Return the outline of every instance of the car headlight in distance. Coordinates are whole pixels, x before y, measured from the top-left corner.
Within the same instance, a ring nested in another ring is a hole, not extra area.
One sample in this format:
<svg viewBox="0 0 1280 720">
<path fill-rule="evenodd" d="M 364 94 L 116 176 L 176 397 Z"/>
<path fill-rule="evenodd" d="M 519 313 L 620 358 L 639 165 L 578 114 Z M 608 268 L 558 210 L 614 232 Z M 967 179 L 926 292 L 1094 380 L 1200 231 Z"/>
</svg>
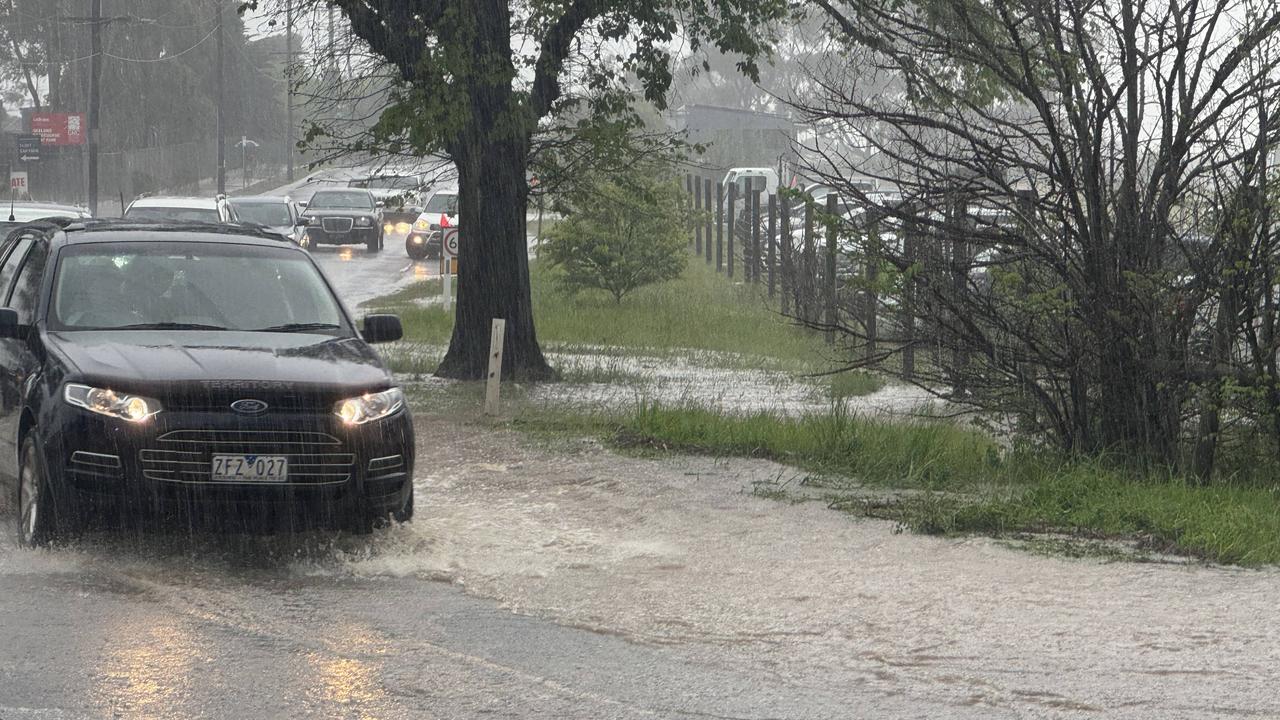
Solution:
<svg viewBox="0 0 1280 720">
<path fill-rule="evenodd" d="M 411 230 L 411 225 L 406 222 L 400 222 L 395 225 L 395 231 L 399 233 L 407 233 Z"/>
<path fill-rule="evenodd" d="M 77 384 L 67 384 L 64 391 L 64 398 L 67 403 L 104 415 L 132 422 L 142 422 L 161 411 L 160 403 L 153 399 L 131 394 L 118 393 L 112 390 Z"/>
<path fill-rule="evenodd" d="M 390 234 L 394 232 L 395 228 L 391 223 L 386 223 L 383 227 L 384 233 Z"/>
<path fill-rule="evenodd" d="M 429 221 L 423 218 L 419 218 L 414 222 L 413 227 L 415 230 L 424 231 L 431 229 Z"/>
<path fill-rule="evenodd" d="M 383 392 L 370 393 L 340 401 L 335 405 L 334 412 L 345 424 L 351 426 L 363 424 L 390 416 L 402 408 L 405 404 L 404 393 L 398 388 L 392 388 Z"/>
<path fill-rule="evenodd" d="M 373 220 L 366 216 L 363 216 L 355 218 L 355 225 L 361 227 L 369 227 L 373 225 Z"/>
</svg>

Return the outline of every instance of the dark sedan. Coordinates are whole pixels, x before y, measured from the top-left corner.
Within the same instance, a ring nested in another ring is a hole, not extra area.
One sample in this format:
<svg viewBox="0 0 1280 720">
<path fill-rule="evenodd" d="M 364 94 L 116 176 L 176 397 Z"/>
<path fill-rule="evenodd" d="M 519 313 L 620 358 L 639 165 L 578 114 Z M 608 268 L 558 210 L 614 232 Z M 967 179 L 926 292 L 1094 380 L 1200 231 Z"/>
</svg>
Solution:
<svg viewBox="0 0 1280 720">
<path fill-rule="evenodd" d="M 327 244 L 337 245 L 354 244 L 365 244 L 369 252 L 378 252 L 382 249 L 384 232 L 381 206 L 367 189 L 322 189 L 314 193 L 298 222 L 306 228 L 302 243 L 311 247 Z"/>
<path fill-rule="evenodd" d="M 389 517 L 404 521 L 413 514 L 413 429 L 404 395 L 368 344 L 400 338 L 400 323 L 394 316 L 367 316 L 359 331 L 307 252 L 268 233 L 230 226 L 85 223 L 15 230 L 0 249 L 0 369 L 0 477 L 15 482 L 21 543 L 35 545 L 101 516 L 161 515 L 188 518 L 287 518 L 289 524 L 315 519 L 365 533 Z"/>
</svg>

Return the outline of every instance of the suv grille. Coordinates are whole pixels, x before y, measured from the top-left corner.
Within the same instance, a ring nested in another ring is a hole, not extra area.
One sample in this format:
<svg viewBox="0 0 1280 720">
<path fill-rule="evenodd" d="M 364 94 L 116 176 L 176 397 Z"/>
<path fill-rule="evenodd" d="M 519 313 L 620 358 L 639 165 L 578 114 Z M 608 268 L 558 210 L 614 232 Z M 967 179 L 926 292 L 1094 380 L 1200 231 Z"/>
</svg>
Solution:
<svg viewBox="0 0 1280 720">
<path fill-rule="evenodd" d="M 322 227 L 325 232 L 330 233 L 346 233 L 351 231 L 353 224 L 353 218 L 330 217 L 326 217 L 322 219 Z"/>
<path fill-rule="evenodd" d="M 237 454 L 282 455 L 288 458 L 288 484 L 315 485 L 344 483 L 350 479 L 355 455 L 346 451 L 338 438 L 322 432 L 177 430 L 161 435 L 157 440 L 160 447 L 141 450 L 139 454 L 144 477 L 160 481 L 192 483 L 224 482 L 210 480 L 213 454 Z"/>
</svg>

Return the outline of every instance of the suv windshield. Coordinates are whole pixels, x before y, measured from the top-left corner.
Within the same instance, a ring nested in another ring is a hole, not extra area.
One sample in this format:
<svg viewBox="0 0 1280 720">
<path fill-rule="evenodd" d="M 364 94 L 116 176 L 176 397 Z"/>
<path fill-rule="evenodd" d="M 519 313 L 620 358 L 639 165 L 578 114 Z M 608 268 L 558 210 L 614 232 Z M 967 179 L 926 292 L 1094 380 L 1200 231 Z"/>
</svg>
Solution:
<svg viewBox="0 0 1280 720">
<path fill-rule="evenodd" d="M 294 224 L 290 215 L 288 205 L 284 202 L 233 202 L 233 206 L 240 221 L 259 224 L 270 227 L 288 226 Z"/>
<path fill-rule="evenodd" d="M 50 320 L 55 329 L 74 330 L 101 329 L 204 329 L 308 331 L 341 334 L 348 327 L 333 295 L 307 254 L 287 249 L 227 243 L 175 242 L 121 242 L 69 245 L 59 255 Z"/>
<path fill-rule="evenodd" d="M 308 206 L 310 208 L 343 208 L 370 209 L 374 207 L 368 192 L 346 191 L 338 190 L 334 191 L 321 191 L 314 194 Z"/>
<path fill-rule="evenodd" d="M 424 208 L 423 212 L 430 213 L 445 213 L 451 215 L 457 215 L 457 195 L 453 193 L 437 193 L 429 199 Z"/>
<path fill-rule="evenodd" d="M 169 207 L 156 207 L 130 207 L 124 216 L 129 219 L 180 221 L 195 221 L 217 223 L 221 221 L 218 210 L 211 208 Z"/>
</svg>

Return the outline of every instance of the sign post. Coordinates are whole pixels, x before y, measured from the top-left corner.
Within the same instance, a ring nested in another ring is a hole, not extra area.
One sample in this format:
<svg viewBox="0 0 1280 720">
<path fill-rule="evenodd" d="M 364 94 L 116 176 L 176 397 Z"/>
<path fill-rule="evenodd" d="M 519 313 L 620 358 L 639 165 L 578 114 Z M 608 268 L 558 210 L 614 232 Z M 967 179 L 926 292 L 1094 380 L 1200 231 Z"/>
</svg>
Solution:
<svg viewBox="0 0 1280 720">
<path fill-rule="evenodd" d="M 12 170 L 10 173 L 10 191 L 11 197 L 17 197 L 21 198 L 26 196 L 29 190 L 28 183 L 28 173 L 24 170 Z"/>
<path fill-rule="evenodd" d="M 446 312 L 452 310 L 452 276 L 456 270 L 456 258 L 458 253 L 459 239 L 459 231 L 457 227 L 442 228 L 441 257 L 441 270 L 443 301 Z"/>
</svg>

